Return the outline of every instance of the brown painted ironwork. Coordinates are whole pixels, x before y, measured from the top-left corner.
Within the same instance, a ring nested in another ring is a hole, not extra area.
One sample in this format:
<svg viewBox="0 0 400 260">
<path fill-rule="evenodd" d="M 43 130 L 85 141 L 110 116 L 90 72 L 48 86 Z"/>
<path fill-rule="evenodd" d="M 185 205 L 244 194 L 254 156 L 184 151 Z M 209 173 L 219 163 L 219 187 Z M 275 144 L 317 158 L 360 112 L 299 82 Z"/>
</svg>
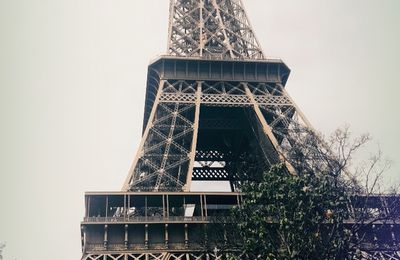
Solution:
<svg viewBox="0 0 400 260">
<path fill-rule="evenodd" d="M 216 223 L 230 224 L 228 216 L 231 208 L 240 204 L 243 196 L 237 188 L 237 174 L 252 175 L 282 161 L 290 173 L 296 174 L 296 170 L 287 159 L 290 155 L 285 152 L 295 145 L 299 137 L 299 129 L 312 129 L 311 125 L 284 88 L 291 70 L 279 59 L 268 59 L 263 52 L 248 19 L 241 0 L 170 0 L 170 13 L 167 55 L 159 57 L 149 65 L 142 139 L 121 192 L 87 193 L 85 197 L 85 216 L 81 225 L 83 260 L 123 260 L 174 259 L 178 260 L 211 259 L 226 259 L 231 255 L 247 258 L 233 246 L 221 253 L 220 249 L 230 243 L 227 233 L 215 240 L 206 230 Z M 358 235 L 368 237 L 360 247 L 363 258 L 376 259 L 399 259 L 400 226 L 398 220 L 390 222 L 375 222 L 360 229 Z M 192 192 L 193 181 L 225 181 L 230 183 L 230 192 Z M 376 197 L 368 200 L 369 210 L 375 214 L 382 214 L 393 209 L 393 200 L 398 207 L 399 197 Z M 354 220 L 350 219 L 344 225 L 354 225 Z"/>
</svg>

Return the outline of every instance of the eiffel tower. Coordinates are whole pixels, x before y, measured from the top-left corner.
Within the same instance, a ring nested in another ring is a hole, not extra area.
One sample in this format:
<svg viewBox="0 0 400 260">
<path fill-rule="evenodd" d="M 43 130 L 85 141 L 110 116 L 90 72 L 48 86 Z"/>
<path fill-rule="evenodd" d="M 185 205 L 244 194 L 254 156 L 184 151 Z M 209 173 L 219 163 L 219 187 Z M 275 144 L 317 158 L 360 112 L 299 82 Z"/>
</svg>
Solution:
<svg viewBox="0 0 400 260">
<path fill-rule="evenodd" d="M 242 198 L 236 178 L 239 170 L 251 175 L 282 161 L 289 172 L 295 173 L 295 169 L 285 158 L 284 147 L 292 145 L 292 129 L 300 127 L 312 129 L 311 125 L 286 91 L 285 86 L 290 70 L 281 59 L 268 59 L 261 48 L 252 28 L 241 0 L 170 0 L 169 38 L 167 54 L 159 57 L 149 65 L 148 72 L 142 137 L 139 148 L 121 192 L 88 192 L 85 196 L 85 217 L 81 225 L 83 260 L 204 259 L 226 259 L 226 255 L 219 254 L 220 243 L 226 243 L 228 238 L 224 235 L 217 241 L 210 239 L 205 231 L 222 215 L 228 216 L 231 208 L 241 203 Z M 395 259 L 400 259 L 399 253 L 390 251 L 372 249 L 365 254 L 378 257 L 388 254 Z M 397 225 L 388 226 L 392 243 L 398 243 L 395 233 L 400 233 Z M 381 208 L 383 201 L 377 198 L 371 207 Z M 218 192 L 204 191 L 211 187 L 223 187 Z M 250 163 L 255 161 L 256 167 L 242 167 Z"/>
</svg>

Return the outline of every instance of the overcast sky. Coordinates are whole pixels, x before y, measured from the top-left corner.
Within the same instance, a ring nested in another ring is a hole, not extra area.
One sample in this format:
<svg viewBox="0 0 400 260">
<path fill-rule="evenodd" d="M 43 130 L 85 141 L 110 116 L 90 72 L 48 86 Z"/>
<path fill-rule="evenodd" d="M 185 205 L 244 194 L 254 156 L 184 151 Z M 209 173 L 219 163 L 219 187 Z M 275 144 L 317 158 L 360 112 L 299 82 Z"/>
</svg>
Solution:
<svg viewBox="0 0 400 260">
<path fill-rule="evenodd" d="M 0 241 L 8 242 L 4 252 L 5 260 L 45 260 L 49 259 L 68 260 L 81 258 L 79 223 L 83 216 L 83 191 L 98 190 L 120 190 L 140 140 L 147 64 L 152 58 L 165 52 L 167 35 L 168 0 L 0 0 L 0 182 Z M 327 135 L 341 125 L 349 124 L 356 135 L 368 131 L 376 140 L 366 151 L 365 156 L 379 148 L 394 162 L 392 168 L 385 177 L 385 183 L 399 182 L 400 166 L 399 138 L 400 128 L 399 82 L 400 60 L 400 0 L 244 0 L 250 19 L 267 56 L 282 58 L 292 70 L 287 86 L 288 91 L 317 130 Z"/>
</svg>

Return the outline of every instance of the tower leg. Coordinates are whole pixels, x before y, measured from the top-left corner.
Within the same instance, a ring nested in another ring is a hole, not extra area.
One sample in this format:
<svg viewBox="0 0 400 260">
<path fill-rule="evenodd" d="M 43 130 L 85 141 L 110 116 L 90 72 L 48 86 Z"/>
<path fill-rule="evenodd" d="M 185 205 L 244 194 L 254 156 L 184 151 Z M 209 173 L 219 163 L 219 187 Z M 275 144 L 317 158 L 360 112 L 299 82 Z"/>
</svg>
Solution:
<svg viewBox="0 0 400 260">
<path fill-rule="evenodd" d="M 134 170 L 136 165 L 143 150 L 144 145 L 147 138 L 149 134 L 152 123 L 156 113 L 160 98 L 162 93 L 162 89 L 164 85 L 165 81 L 164 80 L 160 80 L 159 86 L 157 91 L 157 95 L 155 99 L 149 119 L 147 123 L 147 125 L 142 137 L 141 142 L 138 149 L 135 157 L 133 161 L 127 177 L 125 181 L 123 186 L 122 191 L 128 191 L 129 189 L 129 184 L 134 176 Z"/>
<path fill-rule="evenodd" d="M 284 158 L 283 153 L 280 147 L 278 142 L 273 133 L 271 128 L 268 124 L 264 116 L 261 111 L 258 103 L 255 99 L 253 94 L 250 90 L 246 83 L 243 83 L 244 85 L 245 90 L 246 94 L 250 100 L 251 102 L 257 117 L 262 126 L 262 128 L 264 132 L 268 137 L 275 149 L 278 154 L 280 161 L 284 163 L 286 167 L 291 174 L 296 175 L 296 172 L 293 166 Z"/>
<path fill-rule="evenodd" d="M 193 132 L 191 149 L 190 156 L 190 162 L 185 187 L 185 191 L 188 192 L 190 191 L 192 179 L 194 162 L 195 162 L 196 150 L 197 141 L 199 125 L 200 107 L 202 91 L 202 82 L 198 82 L 196 94 L 195 113 L 195 115 L 193 127 Z"/>
</svg>

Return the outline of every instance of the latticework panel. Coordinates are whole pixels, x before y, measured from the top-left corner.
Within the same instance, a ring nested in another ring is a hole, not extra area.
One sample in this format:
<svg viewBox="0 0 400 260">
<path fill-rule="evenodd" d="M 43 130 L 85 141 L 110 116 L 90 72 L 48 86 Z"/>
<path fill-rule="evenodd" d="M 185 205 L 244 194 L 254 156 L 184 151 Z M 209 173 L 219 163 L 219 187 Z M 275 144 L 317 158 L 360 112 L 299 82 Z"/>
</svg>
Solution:
<svg viewBox="0 0 400 260">
<path fill-rule="evenodd" d="M 150 191 L 164 190 L 183 190 L 185 184 L 190 162 L 192 145 L 193 134 L 195 130 L 195 111 L 196 106 L 194 103 L 182 101 L 174 102 L 163 102 L 157 99 L 154 106 L 150 123 L 147 128 L 143 138 L 139 153 L 134 163 L 131 175 L 133 176 L 130 180 L 129 186 L 131 190 L 141 191 L 152 190 Z M 170 94 L 177 92 L 185 94 L 192 94 L 196 92 L 196 82 L 173 82 L 161 81 L 159 93 Z"/>
<path fill-rule="evenodd" d="M 227 170 L 222 168 L 194 168 L 193 175 L 193 179 L 196 180 L 228 180 L 229 176 L 229 174 Z"/>
<path fill-rule="evenodd" d="M 167 252 L 157 253 L 153 253 L 147 252 L 149 253 L 144 253 L 136 254 L 132 253 L 110 254 L 105 253 L 103 254 L 90 254 L 83 256 L 82 260 L 222 260 L 231 259 L 232 256 L 240 257 L 239 253 L 233 254 L 235 253 L 228 253 L 218 254 L 220 253 L 189 252 L 182 253 L 180 252 L 173 252 L 169 253 Z"/>
<path fill-rule="evenodd" d="M 235 254 L 231 253 L 220 254 L 216 253 L 204 253 L 200 252 L 196 253 L 185 253 L 173 252 L 171 253 L 148 253 L 134 254 L 130 253 L 110 254 L 106 253 L 102 254 L 89 254 L 83 256 L 82 260 L 219 260 L 232 259 L 231 256 L 242 257 L 239 259 L 251 259 L 238 253 Z M 355 259 L 384 260 L 400 260 L 400 252 L 396 251 L 383 250 L 381 251 L 364 251 L 360 250 L 352 255 Z"/>
<path fill-rule="evenodd" d="M 215 106 L 228 106 L 237 107 L 252 106 L 253 104 L 249 96 L 246 94 L 245 87 L 241 82 L 205 82 L 202 84 L 201 103 L 202 105 Z M 249 85 L 254 91 L 254 98 L 258 105 L 269 106 L 293 106 L 292 101 L 282 92 L 276 90 L 276 84 L 267 85 L 269 84 L 260 84 L 256 86 Z M 195 93 L 187 93 L 179 92 L 167 93 L 163 92 L 160 98 L 160 102 L 171 103 L 179 102 L 190 103 L 195 103 L 196 99 Z M 263 87 L 264 91 L 258 89 Z M 270 92 L 265 90 L 270 89 Z"/>
<path fill-rule="evenodd" d="M 239 58 L 244 59 L 263 59 L 264 55 L 251 27 L 247 17 L 246 13 L 240 0 L 171 0 L 170 13 L 168 54 L 172 55 L 190 57 L 196 56 L 204 58 L 231 59 Z"/>
<path fill-rule="evenodd" d="M 284 86 L 290 71 L 280 60 L 266 60 L 249 22 L 241 0 L 170 0 L 170 10 L 168 55 L 185 58 L 164 59 L 150 66 L 149 70 L 143 135 L 139 149 L 123 188 L 126 191 L 144 192 L 149 191 L 190 191 L 191 180 L 229 181 L 234 192 L 236 177 L 252 177 L 253 172 L 265 172 L 261 168 L 283 161 L 290 172 L 298 170 L 296 160 L 314 170 L 325 166 L 312 154 L 331 153 L 315 134 L 307 120 L 285 90 Z M 222 253 L 214 246 L 201 250 L 189 242 L 190 234 L 187 223 L 194 224 L 213 220 L 207 212 L 230 208 L 230 205 L 208 204 L 206 195 L 202 194 L 197 203 L 202 206 L 197 216 L 186 216 L 186 206 L 182 204 L 185 214 L 178 216 L 173 206 L 169 211 L 168 195 L 159 198 L 158 205 L 148 205 L 146 194 L 143 207 L 139 201 L 131 207 L 130 196 L 117 202 L 106 197 L 104 210 L 95 216 L 88 213 L 86 221 L 102 226 L 91 229 L 88 224 L 83 230 L 83 260 L 198 260 L 247 259 L 252 259 L 240 253 Z M 368 246 L 349 253 L 357 259 L 400 259 L 398 248 L 398 237 L 394 231 L 394 224 L 389 227 L 384 223 L 381 227 L 372 226 L 373 243 L 367 242 Z M 168 236 L 169 224 L 172 238 L 174 233 L 173 225 L 181 225 L 185 233 L 175 237 L 182 238 L 180 243 L 169 243 Z M 378 238 L 374 232 L 381 228 L 391 237 L 391 244 L 377 245 Z M 373 207 L 369 213 L 373 216 L 384 214 L 380 207 Z M 193 232 L 197 238 L 209 245 L 207 235 L 200 237 L 198 232 Z M 130 233 L 133 238 L 144 237 L 139 244 L 129 242 Z M 166 241 L 154 244 L 149 239 L 149 232 L 155 238 Z M 156 228 L 149 230 L 149 223 L 154 222 Z M 120 224 L 121 230 L 112 226 L 107 224 Z M 205 111 L 207 116 L 200 117 L 200 111 Z M 87 243 L 86 239 L 93 239 L 95 243 Z M 86 236 L 87 227 L 91 236 Z M 368 231 L 360 235 L 369 235 Z M 160 223 L 165 224 L 163 229 Z"/>
<path fill-rule="evenodd" d="M 216 166 L 212 165 L 202 166 L 194 162 L 201 162 L 195 155 L 197 150 L 202 149 L 206 152 L 208 148 L 198 148 L 194 142 L 197 138 L 197 132 L 202 129 L 234 131 L 242 128 L 244 124 L 251 125 L 243 131 L 250 131 L 255 140 L 247 142 L 255 142 L 260 145 L 264 155 L 263 161 L 270 165 L 278 162 L 278 156 L 286 157 L 284 146 L 293 145 L 296 140 L 294 134 L 299 134 L 298 129 L 308 129 L 307 123 L 280 84 L 272 83 L 254 83 L 207 81 L 162 80 L 154 105 L 152 115 L 146 128 L 138 155 L 133 165 L 126 189 L 136 191 L 177 191 L 188 190 L 188 183 L 191 179 L 218 180 L 227 180 L 234 175 L 225 167 L 228 160 L 219 160 L 225 163 Z M 198 117 L 204 107 L 225 107 L 227 114 L 230 118 L 219 117 L 215 118 Z M 246 122 L 231 116 L 235 108 L 242 108 L 248 110 Z M 222 150 L 215 150 L 222 154 L 233 153 L 226 148 Z M 205 138 L 215 138 L 220 139 L 226 135 L 222 131 L 220 136 L 209 137 L 201 136 Z M 230 161 L 239 160 L 239 153 L 234 158 Z"/>
<path fill-rule="evenodd" d="M 260 109 L 262 114 L 271 130 L 273 135 L 277 142 L 279 149 L 285 160 L 291 163 L 292 166 L 298 170 L 300 165 L 303 166 L 307 165 L 308 169 L 318 170 L 322 172 L 326 170 L 324 158 L 321 158 L 321 154 L 328 156 L 332 156 L 330 151 L 323 142 L 302 113 L 296 105 L 291 99 L 281 84 L 276 84 L 273 86 L 266 84 L 247 84 L 247 85 Z M 269 100 L 275 100 L 272 102 L 265 102 Z"/>
</svg>

